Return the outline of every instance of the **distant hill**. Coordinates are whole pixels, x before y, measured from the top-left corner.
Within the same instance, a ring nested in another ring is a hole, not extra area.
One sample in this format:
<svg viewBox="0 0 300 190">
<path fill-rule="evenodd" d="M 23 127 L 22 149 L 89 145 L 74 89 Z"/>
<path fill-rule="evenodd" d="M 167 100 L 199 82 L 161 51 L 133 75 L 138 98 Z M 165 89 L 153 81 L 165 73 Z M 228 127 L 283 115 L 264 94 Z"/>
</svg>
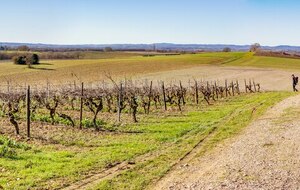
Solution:
<svg viewBox="0 0 300 190">
<path fill-rule="evenodd" d="M 89 44 L 67 45 L 48 44 L 32 43 L 14 43 L 0 42 L 0 46 L 7 46 L 13 48 L 23 45 L 29 46 L 30 48 L 39 49 L 63 49 L 67 48 L 72 49 L 102 49 L 106 47 L 110 47 L 116 50 L 139 50 L 137 49 L 152 50 L 154 49 L 159 50 L 169 50 L 176 51 L 174 50 L 183 51 L 222 51 L 226 47 L 232 48 L 232 51 L 248 51 L 251 45 L 241 45 L 219 44 L 180 44 L 166 43 L 144 44 Z M 300 46 L 295 46 L 281 45 L 279 46 L 262 46 L 262 48 L 266 50 L 277 51 L 289 51 L 300 52 Z"/>
</svg>

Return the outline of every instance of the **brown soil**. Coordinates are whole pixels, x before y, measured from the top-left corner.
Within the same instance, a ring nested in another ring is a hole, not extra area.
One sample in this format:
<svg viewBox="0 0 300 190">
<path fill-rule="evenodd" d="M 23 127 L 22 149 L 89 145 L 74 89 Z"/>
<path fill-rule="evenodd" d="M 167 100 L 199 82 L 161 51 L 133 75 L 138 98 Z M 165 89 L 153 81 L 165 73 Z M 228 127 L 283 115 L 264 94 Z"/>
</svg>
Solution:
<svg viewBox="0 0 300 190">
<path fill-rule="evenodd" d="M 28 78 L 27 84 L 34 82 L 33 89 L 37 86 L 41 85 L 44 86 L 47 84 L 47 78 L 51 78 L 51 88 L 55 88 L 56 86 L 67 85 L 73 85 L 75 78 L 71 76 L 71 72 L 80 71 L 82 78 L 80 78 L 86 82 L 85 86 L 88 87 L 93 83 L 98 85 L 104 80 L 108 80 L 103 71 L 111 72 L 116 80 L 125 78 L 130 79 L 130 78 L 143 81 L 146 80 L 153 80 L 155 85 L 157 81 L 163 80 L 167 82 L 179 83 L 180 79 L 185 86 L 193 84 L 193 79 L 215 81 L 219 81 L 223 84 L 225 79 L 232 80 L 239 80 L 240 84 L 244 85 L 244 79 L 255 79 L 256 82 L 261 84 L 262 90 L 266 90 L 270 91 L 277 90 L 292 90 L 291 79 L 291 75 L 295 73 L 299 77 L 300 72 L 288 71 L 273 69 L 246 67 L 203 65 L 197 66 L 190 64 L 161 64 L 157 63 L 142 65 L 137 63 L 133 64 L 128 68 L 124 65 L 108 63 L 103 65 L 92 64 L 88 67 L 83 65 L 73 66 L 71 71 L 69 67 L 59 69 L 56 71 L 40 71 L 33 74 L 32 72 L 27 73 L 15 74 L 7 76 L 0 76 L 1 81 L 5 83 L 4 86 L 6 86 L 6 78 L 11 79 L 13 83 L 21 80 L 25 82 Z M 25 84 L 18 84 L 24 88 Z M 109 68 L 114 68 L 116 69 L 109 70 Z M 77 80 L 77 86 L 79 83 Z"/>
<path fill-rule="evenodd" d="M 232 80 L 238 80 L 243 87 L 245 78 L 248 82 L 249 79 L 255 79 L 256 82 L 261 84 L 262 90 L 272 91 L 283 90 L 292 90 L 292 82 L 291 75 L 294 73 L 291 71 L 286 71 L 275 69 L 271 69 L 255 68 L 247 67 L 209 66 L 200 66 L 196 67 L 184 69 L 169 71 L 158 72 L 150 74 L 146 74 L 135 78 L 140 79 L 146 79 L 155 81 L 160 80 L 169 81 L 175 83 L 181 80 L 187 85 L 189 80 L 191 85 L 193 84 L 192 78 L 199 79 L 217 81 L 224 83 L 225 79 Z M 294 72 L 298 76 L 300 73 Z"/>
</svg>

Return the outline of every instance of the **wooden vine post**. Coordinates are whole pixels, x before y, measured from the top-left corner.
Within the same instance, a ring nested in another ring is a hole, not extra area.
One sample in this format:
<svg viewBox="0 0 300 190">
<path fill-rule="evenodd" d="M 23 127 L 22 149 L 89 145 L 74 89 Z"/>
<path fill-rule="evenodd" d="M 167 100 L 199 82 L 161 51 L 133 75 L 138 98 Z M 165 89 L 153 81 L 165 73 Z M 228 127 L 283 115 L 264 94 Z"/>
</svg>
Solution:
<svg viewBox="0 0 300 190">
<path fill-rule="evenodd" d="M 228 96 L 228 89 L 227 78 L 225 81 L 225 92 L 227 98 Z"/>
<path fill-rule="evenodd" d="M 31 105 L 30 90 L 30 86 L 27 87 L 26 98 L 26 106 L 27 110 L 26 108 L 27 123 L 27 137 L 30 138 L 30 130 L 31 118 L 30 103 Z"/>
<path fill-rule="evenodd" d="M 246 79 L 244 79 L 245 87 L 245 92 L 248 93 L 248 91 Z"/>
<path fill-rule="evenodd" d="M 207 92 L 209 89 L 209 82 L 207 80 Z"/>
<path fill-rule="evenodd" d="M 47 80 L 47 90 L 46 88 L 47 92 L 47 99 L 48 99 L 50 95 L 49 96 L 50 91 L 50 87 L 48 79 Z"/>
<path fill-rule="evenodd" d="M 237 89 L 237 93 L 240 94 L 239 82 L 240 81 L 236 80 Z"/>
<path fill-rule="evenodd" d="M 253 84 L 255 92 L 257 92 L 256 84 L 254 80 L 253 79 Z"/>
<path fill-rule="evenodd" d="M 121 122 L 121 111 L 122 107 L 121 109 L 122 104 L 121 106 L 122 97 L 123 89 L 123 85 L 121 82 L 120 85 L 118 97 L 118 112 L 117 110 L 118 118 L 118 122 Z"/>
<path fill-rule="evenodd" d="M 7 93 L 10 94 L 10 81 L 8 79 L 7 84 Z"/>
<path fill-rule="evenodd" d="M 83 103 L 84 89 L 84 84 L 82 81 L 81 85 L 81 89 L 80 104 L 80 124 L 79 128 L 82 129 L 82 125 L 83 113 Z"/>
<path fill-rule="evenodd" d="M 75 92 L 77 87 L 76 86 L 76 81 L 74 79 L 73 83 L 74 87 L 74 90 Z"/>
<path fill-rule="evenodd" d="M 162 90 L 163 94 L 164 106 L 165 111 L 167 111 L 167 107 L 166 98 L 165 89 L 164 82 L 162 82 Z"/>
<path fill-rule="evenodd" d="M 198 85 L 196 79 L 195 82 L 195 96 L 196 104 L 199 104 L 199 98 Z"/>
<path fill-rule="evenodd" d="M 147 107 L 148 105 L 147 110 L 147 114 L 151 113 L 150 112 L 151 101 L 152 93 L 152 89 L 153 83 L 151 80 L 150 84 L 148 98 L 148 103 Z"/>
<path fill-rule="evenodd" d="M 180 88 L 182 95 L 182 100 L 184 106 L 186 103 L 185 101 L 183 89 L 182 82 L 180 80 Z"/>
<path fill-rule="evenodd" d="M 219 99 L 218 91 L 217 86 L 216 80 L 214 83 L 216 95 L 217 99 Z"/>
<path fill-rule="evenodd" d="M 232 95 L 235 96 L 234 85 L 233 80 L 231 83 L 232 91 Z"/>
</svg>

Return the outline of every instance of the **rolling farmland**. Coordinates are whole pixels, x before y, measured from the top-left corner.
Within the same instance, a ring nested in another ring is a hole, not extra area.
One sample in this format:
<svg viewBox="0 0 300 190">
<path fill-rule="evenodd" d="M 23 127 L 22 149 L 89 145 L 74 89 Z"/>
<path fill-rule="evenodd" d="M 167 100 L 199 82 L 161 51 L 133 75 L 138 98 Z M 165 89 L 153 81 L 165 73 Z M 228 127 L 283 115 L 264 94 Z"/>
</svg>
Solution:
<svg viewBox="0 0 300 190">
<path fill-rule="evenodd" d="M 182 1 L 153 1 L 113 0 L 109 1 L 59 0 L 2 0 L 1 5 L 0 56 L 0 190 L 238 190 L 300 190 L 300 56 L 299 19 L 300 1 L 291 0 L 279 1 L 240 0 L 222 1 L 196 0 Z"/>
<path fill-rule="evenodd" d="M 247 78 L 255 78 L 262 83 L 266 90 L 288 90 L 290 86 L 288 75 L 299 72 L 300 68 L 300 59 L 294 59 L 267 57 L 255 56 L 251 53 L 210 53 L 192 54 L 169 56 L 163 56 L 145 57 L 134 54 L 129 57 L 122 57 L 122 54 L 118 59 L 118 52 L 115 58 L 94 59 L 66 60 L 41 60 L 42 64 L 34 67 L 36 69 L 27 69 L 27 67 L 18 66 L 6 61 L 1 63 L 0 79 L 2 83 L 7 83 L 7 81 L 15 82 L 19 85 L 32 84 L 39 84 L 46 85 L 47 81 L 51 78 L 51 84 L 68 84 L 83 81 L 89 83 L 98 83 L 103 80 L 107 80 L 105 73 L 109 73 L 116 79 L 140 79 L 163 80 L 168 81 L 181 80 L 186 84 L 190 78 L 214 80 L 226 80 L 224 79 L 234 80 L 238 79 L 242 81 Z M 281 85 L 276 85 L 279 81 Z M 51 77 L 55 74 L 55 78 Z"/>
<path fill-rule="evenodd" d="M 290 88 L 289 77 L 292 72 L 298 71 L 300 60 L 268 57 L 257 57 L 250 53 L 202 53 L 198 54 L 142 56 L 135 54 L 126 56 L 103 58 L 72 60 L 43 60 L 31 70 L 25 66 L 18 66 L 6 61 L 0 63 L 4 70 L 0 70 L 1 88 L 1 110 L 0 114 L 2 123 L 0 139 L 0 168 L 1 172 L 0 187 L 7 189 L 38 189 L 42 187 L 49 189 L 140 189 L 151 187 L 190 154 L 204 154 L 225 140 L 241 133 L 247 125 L 264 114 L 268 108 L 294 94 L 287 92 L 261 92 L 267 90 L 285 90 Z M 28 131 L 26 124 L 26 86 L 31 85 L 31 128 L 30 141 L 27 137 Z M 245 93 L 244 79 L 246 79 L 247 93 Z M 85 86 L 82 94 L 81 81 Z M 118 122 L 118 114 L 122 119 Z M 280 85 L 274 78 L 281 81 Z M 17 129 L 19 136 L 15 135 Z M 121 80 L 123 86 L 119 86 Z"/>
</svg>

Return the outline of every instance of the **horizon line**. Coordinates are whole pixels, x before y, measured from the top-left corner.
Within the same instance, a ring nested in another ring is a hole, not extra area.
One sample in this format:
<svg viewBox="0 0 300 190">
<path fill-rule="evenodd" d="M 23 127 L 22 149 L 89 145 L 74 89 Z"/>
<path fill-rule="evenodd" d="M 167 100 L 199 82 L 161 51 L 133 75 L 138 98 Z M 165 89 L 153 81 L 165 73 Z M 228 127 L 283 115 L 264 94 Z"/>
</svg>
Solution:
<svg viewBox="0 0 300 190">
<path fill-rule="evenodd" d="M 0 43 L 21 44 L 41 45 L 46 45 L 71 46 L 80 46 L 89 45 L 93 46 L 102 45 L 147 45 L 164 44 L 183 45 L 221 45 L 240 46 L 249 46 L 255 43 L 243 44 L 236 44 L 232 43 L 228 44 L 224 43 L 182 43 L 164 42 L 146 43 L 80 43 L 76 44 L 60 43 L 53 43 L 35 42 L 10 42 L 0 41 Z M 286 44 L 270 45 L 264 45 L 260 44 L 261 46 L 266 47 L 274 47 L 285 46 L 296 47 L 300 47 L 300 45 L 290 45 Z"/>
</svg>

